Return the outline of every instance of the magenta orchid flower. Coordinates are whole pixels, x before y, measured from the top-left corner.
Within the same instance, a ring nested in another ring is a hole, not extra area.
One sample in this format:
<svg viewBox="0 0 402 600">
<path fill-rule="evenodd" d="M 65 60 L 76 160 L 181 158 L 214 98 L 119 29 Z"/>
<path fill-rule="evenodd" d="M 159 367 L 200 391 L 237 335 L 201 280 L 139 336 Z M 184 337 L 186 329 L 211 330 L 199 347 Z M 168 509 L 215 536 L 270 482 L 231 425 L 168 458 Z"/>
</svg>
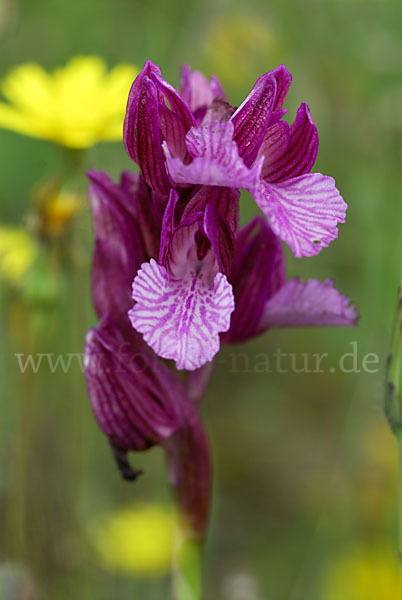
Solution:
<svg viewBox="0 0 402 600">
<path fill-rule="evenodd" d="M 181 536 L 199 544 L 205 534 L 209 513 L 211 470 L 208 442 L 196 408 L 203 396 L 221 343 L 238 343 L 277 327 L 322 326 L 354 326 L 358 315 L 348 298 L 336 289 L 332 281 L 287 279 L 282 241 L 288 244 L 296 257 L 315 255 L 337 237 L 337 226 L 344 221 L 346 206 L 331 177 L 311 172 L 318 151 L 318 134 L 306 104 L 301 105 L 292 126 L 283 121 L 283 105 L 292 78 L 283 65 L 259 78 L 240 108 L 231 107 L 218 80 L 183 66 L 180 93 L 162 78 L 159 68 L 148 60 L 130 89 L 124 126 L 124 141 L 128 154 L 140 167 L 139 175 L 123 172 L 119 185 L 112 182 L 105 173 L 90 171 L 90 200 L 95 240 L 92 273 L 92 299 L 100 323 L 86 335 L 85 374 L 92 408 L 97 422 L 109 441 L 119 469 L 125 479 L 134 481 L 141 471 L 132 468 L 127 455 L 157 445 L 167 453 L 170 482 L 176 490 L 182 524 Z M 263 214 L 239 229 L 239 189 L 249 190 Z M 185 582 L 182 570 L 178 574 L 179 588 L 193 580 L 193 563 Z M 188 371 L 183 379 L 166 360 L 173 361 L 177 370 Z"/>
<path fill-rule="evenodd" d="M 318 150 L 318 134 L 306 104 L 300 106 L 294 123 L 290 126 L 281 120 L 284 113 L 282 106 L 292 78 L 283 65 L 261 77 L 238 109 L 234 110 L 225 102 L 221 87 L 215 79 L 209 83 L 196 72 L 191 75 L 185 68 L 181 88 L 183 98 L 161 77 L 159 68 L 148 61 L 132 87 L 127 108 L 124 137 L 128 153 L 140 166 L 148 183 L 157 191 L 167 190 L 169 183 L 175 186 L 192 185 L 196 184 L 246 189 L 250 191 L 276 234 L 290 246 L 296 257 L 313 256 L 338 236 L 337 225 L 345 220 L 346 205 L 339 193 L 332 178 L 318 173 L 310 174 Z M 197 97 L 193 91 L 197 83 L 199 91 Z M 167 108 L 166 99 L 172 108 Z"/>
</svg>

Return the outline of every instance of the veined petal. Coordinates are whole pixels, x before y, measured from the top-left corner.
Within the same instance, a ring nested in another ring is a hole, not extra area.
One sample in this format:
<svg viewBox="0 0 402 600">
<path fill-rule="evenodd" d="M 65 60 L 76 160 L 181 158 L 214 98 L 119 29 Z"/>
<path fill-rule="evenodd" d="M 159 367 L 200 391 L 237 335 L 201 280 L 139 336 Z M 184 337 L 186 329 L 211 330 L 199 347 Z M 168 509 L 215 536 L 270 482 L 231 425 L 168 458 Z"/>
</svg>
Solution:
<svg viewBox="0 0 402 600">
<path fill-rule="evenodd" d="M 262 180 L 254 192 L 254 197 L 258 205 L 269 221 L 274 232 L 289 245 L 297 258 L 316 255 L 338 235 L 337 224 L 345 221 L 346 205 L 337 189 L 333 178 L 317 173 L 305 175 L 276 184 L 269 184 Z"/>
<path fill-rule="evenodd" d="M 289 281 L 266 303 L 260 324 L 263 329 L 275 327 L 320 326 L 355 326 L 359 315 L 348 297 L 343 295 L 335 288 L 332 280 L 319 281 L 311 278 L 305 283 L 297 278 Z"/>
<path fill-rule="evenodd" d="M 237 189 L 228 187 L 222 188 L 214 186 L 199 186 L 193 193 L 184 209 L 183 215 L 183 219 L 197 211 L 201 212 L 205 211 L 207 204 L 211 204 L 219 213 L 223 217 L 230 228 L 233 235 L 235 235 L 237 231 L 239 223 L 239 203 L 240 193 Z"/>
<path fill-rule="evenodd" d="M 289 146 L 290 138 L 290 128 L 287 122 L 279 122 L 274 125 L 269 127 L 259 152 L 258 157 L 264 156 L 263 166 L 261 172 L 261 178 L 267 181 L 271 181 L 270 177 L 271 173 L 275 171 L 278 163 L 285 153 Z"/>
<path fill-rule="evenodd" d="M 144 179 L 153 190 L 165 195 L 169 189 L 169 183 L 161 145 L 161 139 L 159 121 L 159 100 L 158 91 L 154 83 L 148 76 L 144 76 L 136 96 L 131 101 L 127 110 L 124 128 L 124 140 L 126 149 L 130 157 L 140 166 Z"/>
<path fill-rule="evenodd" d="M 115 315 L 125 315 L 131 303 L 130 296 L 130 290 L 132 279 L 143 261 L 147 257 L 143 241 L 140 234 L 137 221 L 130 210 L 136 199 L 135 196 L 129 194 L 116 184 L 104 173 L 93 170 L 87 174 L 91 181 L 91 185 L 89 194 L 92 214 L 95 243 L 92 270 L 92 296 L 96 312 L 100 317 L 110 310 Z"/>
<path fill-rule="evenodd" d="M 190 158 L 191 158 L 188 153 L 185 142 L 187 131 L 183 122 L 178 116 L 177 114 L 168 109 L 166 105 L 159 104 L 160 128 L 169 149 L 170 154 L 175 157 L 178 157 L 185 162 L 189 162 Z"/>
<path fill-rule="evenodd" d="M 230 272 L 233 260 L 234 252 L 234 236 L 226 220 L 221 216 L 217 210 L 212 204 L 208 203 L 205 210 L 203 226 L 205 234 L 212 246 L 220 272 L 228 276 Z"/>
<path fill-rule="evenodd" d="M 182 120 L 187 129 L 188 129 L 196 125 L 195 119 L 190 109 L 173 87 L 173 86 L 163 79 L 160 73 L 154 70 L 150 76 L 160 92 L 168 101 L 173 112 L 175 112 Z"/>
<path fill-rule="evenodd" d="M 198 123 L 200 123 L 207 109 L 215 98 L 227 99 L 221 85 L 217 78 L 213 76 L 210 82 L 207 79 L 200 71 L 192 71 L 188 65 L 183 65 L 181 71 L 180 96 L 190 108 Z"/>
<path fill-rule="evenodd" d="M 276 81 L 277 87 L 276 96 L 274 105 L 273 110 L 276 111 L 282 109 L 283 104 L 292 80 L 291 74 L 287 71 L 286 67 L 282 64 L 272 71 L 271 70 L 271 75 L 273 75 Z"/>
<path fill-rule="evenodd" d="M 198 109 L 207 107 L 213 101 L 214 95 L 211 86 L 206 77 L 199 71 L 192 71 L 188 64 L 182 66 L 181 74 L 180 95 L 185 102 L 194 114 Z"/>
<path fill-rule="evenodd" d="M 240 155 L 243 159 L 246 166 L 251 166 L 255 159 L 265 136 L 276 99 L 276 94 L 277 86 L 275 77 L 272 73 L 268 73 L 259 78 L 248 96 L 231 118 L 235 128 L 234 133 L 234 139 L 238 146 Z"/>
<path fill-rule="evenodd" d="M 263 158 L 258 161 L 251 169 L 247 168 L 239 154 L 237 143 L 233 139 L 234 124 L 229 121 L 225 123 L 216 122 L 191 129 L 186 136 L 186 146 L 193 159 L 192 163 L 185 165 L 180 159 L 171 157 L 168 147 L 164 143 L 164 148 L 169 172 L 172 179 L 177 183 L 186 183 L 250 189 L 255 186 L 260 176 Z"/>
<path fill-rule="evenodd" d="M 260 321 L 268 298 L 277 292 L 285 280 L 285 265 L 283 249 L 280 240 L 272 231 L 263 217 L 259 215 L 239 231 L 236 239 L 234 264 L 229 279 L 233 289 L 235 300 L 235 309 L 232 315 L 230 330 L 221 337 L 226 342 L 240 342 L 261 333 Z"/>
<path fill-rule="evenodd" d="M 141 88 L 144 77 L 150 78 L 153 73 L 157 75 L 161 75 L 160 68 L 149 60 L 147 60 L 144 65 L 143 70 L 138 74 L 133 83 L 130 90 L 127 103 L 126 114 L 126 120 L 130 117 L 131 109 L 132 105 L 138 94 Z M 124 128 L 124 137 L 126 134 L 126 127 L 127 123 L 125 121 Z M 161 97 L 162 100 L 162 94 Z"/>
<path fill-rule="evenodd" d="M 158 256 L 160 239 L 160 228 L 161 218 L 160 213 L 163 212 L 166 201 L 150 189 L 143 178 L 140 174 L 123 171 L 121 175 L 121 188 L 126 194 L 127 199 L 125 205 L 128 211 L 133 214 L 138 223 L 139 230 L 143 239 L 146 252 L 149 258 Z"/>
<path fill-rule="evenodd" d="M 94 414 L 101 428 L 114 445 L 124 450 L 141 450 L 165 440 L 175 433 L 180 425 L 179 410 L 176 406 L 185 396 L 184 390 L 180 393 L 180 382 L 174 382 L 172 388 L 171 374 L 163 363 L 154 356 L 138 334 L 129 328 L 126 336 L 119 330 L 109 314 L 106 314 L 96 328 L 89 331 L 86 338 L 85 361 L 85 372 L 88 390 Z"/>
<path fill-rule="evenodd" d="M 298 109 L 295 122 L 290 126 L 288 144 L 286 148 L 284 146 L 284 139 L 281 145 L 283 152 L 279 155 L 278 148 L 278 142 L 274 137 L 268 140 L 264 140 L 264 150 L 265 160 L 262 172 L 262 177 L 269 182 L 279 182 L 305 174 L 309 173 L 314 164 L 317 155 L 319 142 L 317 129 L 312 119 L 307 105 L 304 102 Z"/>
<path fill-rule="evenodd" d="M 144 263 L 133 283 L 133 299 L 137 302 L 128 314 L 134 328 L 144 335 L 144 339 L 159 356 L 174 360 L 178 369 L 193 370 L 212 360 L 220 348 L 219 333 L 228 330 L 230 323 L 230 316 L 234 308 L 232 289 L 225 276 L 219 272 L 215 277 L 212 285 L 200 275 L 179 280 L 173 279 L 164 267 L 153 260 L 149 263 Z"/>
<path fill-rule="evenodd" d="M 175 227 L 175 210 L 179 197 L 176 190 L 172 189 L 169 196 L 169 200 L 163 215 L 160 240 L 159 262 L 164 265 L 169 251 L 169 248 Z"/>
</svg>

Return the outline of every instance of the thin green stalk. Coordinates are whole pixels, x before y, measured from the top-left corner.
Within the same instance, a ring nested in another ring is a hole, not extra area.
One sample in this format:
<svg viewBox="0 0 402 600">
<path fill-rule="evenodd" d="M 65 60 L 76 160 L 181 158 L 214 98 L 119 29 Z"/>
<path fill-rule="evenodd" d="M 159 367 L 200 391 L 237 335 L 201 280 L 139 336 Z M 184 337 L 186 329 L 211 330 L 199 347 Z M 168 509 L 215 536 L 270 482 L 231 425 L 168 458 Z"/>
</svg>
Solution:
<svg viewBox="0 0 402 600">
<path fill-rule="evenodd" d="M 173 591 L 172 600 L 201 600 L 202 596 L 202 555 L 203 545 L 201 540 L 192 538 L 185 533 L 179 524 L 177 534 L 172 571 L 172 587 Z"/>
<path fill-rule="evenodd" d="M 398 431 L 396 436 L 397 438 L 399 454 L 398 484 L 398 495 L 397 518 L 397 536 L 398 552 L 402 561 L 402 429 Z"/>
</svg>

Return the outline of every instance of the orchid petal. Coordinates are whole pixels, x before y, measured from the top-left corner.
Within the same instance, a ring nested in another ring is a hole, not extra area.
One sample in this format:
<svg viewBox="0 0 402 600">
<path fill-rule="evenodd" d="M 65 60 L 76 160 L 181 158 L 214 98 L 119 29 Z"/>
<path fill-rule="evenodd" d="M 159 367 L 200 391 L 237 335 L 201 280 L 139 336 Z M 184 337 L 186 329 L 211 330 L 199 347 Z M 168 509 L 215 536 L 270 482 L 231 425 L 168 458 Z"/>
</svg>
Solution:
<svg viewBox="0 0 402 600">
<path fill-rule="evenodd" d="M 199 71 L 191 71 L 191 68 L 187 65 L 183 65 L 181 75 L 180 95 L 185 102 L 194 114 L 199 108 L 205 108 L 212 102 L 214 95 L 210 84 L 204 75 Z"/>
<path fill-rule="evenodd" d="M 288 123 L 284 122 L 279 122 L 274 125 L 269 127 L 259 152 L 258 157 L 264 156 L 264 161 L 261 173 L 261 178 L 271 182 L 270 176 L 273 171 L 275 171 L 277 163 L 285 153 L 289 146 L 290 138 L 290 129 Z"/>
<path fill-rule="evenodd" d="M 137 97 L 142 85 L 144 78 L 146 77 L 150 78 L 153 73 L 159 75 L 160 75 L 160 68 L 149 60 L 147 60 L 142 71 L 138 74 L 133 83 L 130 89 L 127 104 L 125 120 L 124 125 L 124 139 L 126 139 L 126 136 L 130 137 L 130 133 L 129 131 L 131 128 L 128 122 L 130 120 L 132 111 L 132 106 Z"/>
<path fill-rule="evenodd" d="M 141 450 L 167 439 L 175 433 L 179 425 L 179 410 L 175 410 L 175 402 L 180 402 L 180 391 L 177 387 L 171 388 L 171 375 L 163 363 L 154 357 L 139 335 L 131 329 L 129 337 L 123 336 L 108 313 L 100 322 L 96 328 L 89 331 L 86 338 L 85 361 L 85 372 L 89 394 L 94 414 L 101 428 L 115 446 L 127 450 Z"/>
<path fill-rule="evenodd" d="M 172 189 L 169 196 L 169 200 L 164 213 L 162 222 L 160 242 L 159 261 L 161 264 L 165 264 L 165 262 L 175 227 L 175 210 L 179 197 L 177 191 Z"/>
<path fill-rule="evenodd" d="M 163 137 L 166 141 L 167 145 L 172 156 L 178 157 L 185 162 L 186 162 L 191 158 L 188 153 L 185 142 L 187 131 L 183 122 L 178 115 L 167 108 L 167 106 L 161 104 L 159 107 L 160 127 Z"/>
<path fill-rule="evenodd" d="M 272 231 L 263 217 L 256 217 L 239 231 L 236 239 L 234 263 L 230 275 L 229 280 L 232 286 L 235 299 L 235 309 L 232 315 L 230 330 L 221 338 L 226 342 L 240 342 L 261 333 L 260 323 L 264 308 L 268 298 L 277 292 L 285 280 L 285 266 L 283 249 L 279 239 Z"/>
<path fill-rule="evenodd" d="M 215 277 L 212 285 L 200 275 L 178 280 L 172 278 L 164 267 L 152 259 L 150 263 L 144 263 L 133 283 L 133 299 L 137 302 L 128 314 L 133 327 L 143 335 L 144 339 L 159 356 L 174 360 L 178 369 L 193 370 L 212 360 L 219 349 L 219 333 L 228 329 L 230 324 L 230 316 L 234 308 L 232 289 L 225 276 L 219 272 Z"/>
<path fill-rule="evenodd" d="M 108 311 L 118 314 L 125 315 L 131 303 L 130 296 L 131 281 L 141 264 L 147 257 L 143 241 L 139 231 L 138 222 L 128 209 L 133 210 L 137 197 L 127 192 L 110 180 L 108 176 L 104 173 L 93 170 L 88 175 L 91 181 L 89 194 L 92 213 L 95 245 L 92 269 L 92 295 L 96 313 L 101 317 Z"/>
<path fill-rule="evenodd" d="M 276 96 L 274 105 L 273 110 L 276 111 L 282 109 L 283 104 L 291 83 L 292 79 L 291 74 L 287 71 L 286 67 L 282 64 L 272 71 L 270 74 L 273 75 L 276 81 Z"/>
<path fill-rule="evenodd" d="M 328 279 L 322 282 L 311 278 L 305 283 L 297 278 L 289 281 L 266 303 L 260 324 L 261 328 L 311 326 L 354 326 L 358 318 L 357 312 L 347 296 L 342 295 L 334 286 L 333 280 Z"/>
<path fill-rule="evenodd" d="M 229 226 L 224 218 L 219 213 L 213 205 L 208 203 L 205 210 L 203 223 L 205 234 L 208 239 L 211 243 L 218 266 L 221 273 L 228 275 L 231 269 L 234 253 L 234 236 Z"/>
<path fill-rule="evenodd" d="M 140 174 L 123 171 L 121 175 L 121 181 L 120 185 L 122 189 L 127 195 L 128 199 L 133 198 L 135 202 L 127 202 L 125 207 L 133 214 L 137 221 L 143 239 L 146 252 L 149 258 L 158 256 L 160 239 L 160 228 L 161 218 L 160 213 L 163 212 L 166 204 L 166 199 L 152 191 Z"/>
<path fill-rule="evenodd" d="M 216 77 L 212 76 L 210 83 L 200 71 L 192 71 L 188 65 L 183 65 L 181 71 L 180 95 L 184 102 L 189 106 L 195 117 L 198 125 L 200 124 L 208 108 L 215 99 L 221 99 L 226 100 L 226 96 L 220 83 Z"/>
<path fill-rule="evenodd" d="M 271 138 L 268 142 L 264 141 L 264 154 L 266 158 L 262 172 L 262 177 L 267 181 L 272 183 L 285 181 L 285 180 L 309 173 L 314 164 L 317 155 L 319 142 L 317 129 L 312 119 L 307 105 L 303 103 L 298 110 L 295 121 L 290 127 L 288 144 L 287 148 L 283 148 L 284 143 L 280 144 L 284 151 L 278 155 L 278 145 L 277 140 Z"/>
<path fill-rule="evenodd" d="M 233 123 L 229 122 L 223 123 L 216 122 L 207 125 L 191 128 L 186 137 L 186 146 L 193 159 L 192 163 L 185 165 L 180 159 L 171 157 L 168 147 L 164 143 L 164 148 L 169 172 L 172 179 L 177 183 L 186 183 L 249 189 L 256 185 L 259 178 L 263 160 L 263 157 L 250 169 L 246 167 L 239 155 L 237 144 L 233 139 Z"/>
<path fill-rule="evenodd" d="M 141 85 L 137 94 L 131 102 L 126 114 L 124 130 L 124 141 L 128 154 L 140 167 L 144 179 L 153 190 L 165 195 L 169 189 L 169 181 L 166 170 L 161 144 L 161 138 L 159 120 L 159 103 L 158 91 L 153 81 L 145 75 L 141 81 Z"/>
<path fill-rule="evenodd" d="M 271 184 L 261 181 L 254 193 L 255 200 L 262 211 L 268 219 L 274 232 L 289 245 L 297 258 L 316 255 L 338 235 L 337 224 L 345 221 L 346 205 L 337 189 L 333 178 L 317 173 L 305 175 L 276 184 Z"/>
<path fill-rule="evenodd" d="M 277 86 L 275 77 L 270 72 L 259 78 L 248 96 L 231 118 L 235 128 L 234 133 L 234 139 L 238 146 L 240 155 L 243 159 L 246 166 L 251 166 L 255 159 L 265 136 L 276 99 L 276 90 Z"/>
<path fill-rule="evenodd" d="M 186 218 L 195 211 L 201 212 L 205 211 L 207 204 L 212 205 L 227 223 L 233 235 L 235 235 L 237 231 L 239 223 L 239 203 L 240 193 L 237 189 L 227 187 L 223 188 L 214 186 L 199 186 L 190 198 L 184 210 L 182 219 Z"/>
<path fill-rule="evenodd" d="M 192 114 L 190 109 L 170 83 L 162 78 L 160 72 L 153 71 L 150 77 L 157 87 L 160 94 L 162 94 L 168 101 L 173 112 L 177 114 L 183 122 L 187 130 L 197 124 Z"/>
</svg>

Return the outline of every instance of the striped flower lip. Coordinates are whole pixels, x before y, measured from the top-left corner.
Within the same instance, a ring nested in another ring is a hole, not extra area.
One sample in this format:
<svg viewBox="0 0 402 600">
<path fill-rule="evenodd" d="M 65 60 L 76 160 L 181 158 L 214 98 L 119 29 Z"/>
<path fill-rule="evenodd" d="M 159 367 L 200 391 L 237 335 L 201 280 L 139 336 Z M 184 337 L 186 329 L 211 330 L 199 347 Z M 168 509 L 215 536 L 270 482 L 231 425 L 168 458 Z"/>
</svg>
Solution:
<svg viewBox="0 0 402 600">
<path fill-rule="evenodd" d="M 229 330 L 230 316 L 234 309 L 234 300 L 231 286 L 222 273 L 217 273 L 211 285 L 203 273 L 198 275 L 193 273 L 182 279 L 174 279 L 165 268 L 152 259 L 150 263 L 145 263 L 133 283 L 133 299 L 137 302 L 128 314 L 135 329 L 143 334 L 144 339 L 159 356 L 176 361 L 176 369 L 193 370 L 212 360 L 220 348 L 219 333 Z"/>
<path fill-rule="evenodd" d="M 234 309 L 232 287 L 218 265 L 224 270 L 223 261 L 215 253 L 218 238 L 222 242 L 225 224 L 209 205 L 204 213 L 195 211 L 189 219 L 183 218 L 174 226 L 178 194 L 173 191 L 166 209 L 161 238 L 163 239 L 158 262 L 154 259 L 142 265 L 133 283 L 132 296 L 135 304 L 128 314 L 133 327 L 143 335 L 144 339 L 157 355 L 175 361 L 177 369 L 195 370 L 213 359 L 220 346 L 219 334 L 228 330 L 230 326 L 230 316 Z"/>
</svg>

